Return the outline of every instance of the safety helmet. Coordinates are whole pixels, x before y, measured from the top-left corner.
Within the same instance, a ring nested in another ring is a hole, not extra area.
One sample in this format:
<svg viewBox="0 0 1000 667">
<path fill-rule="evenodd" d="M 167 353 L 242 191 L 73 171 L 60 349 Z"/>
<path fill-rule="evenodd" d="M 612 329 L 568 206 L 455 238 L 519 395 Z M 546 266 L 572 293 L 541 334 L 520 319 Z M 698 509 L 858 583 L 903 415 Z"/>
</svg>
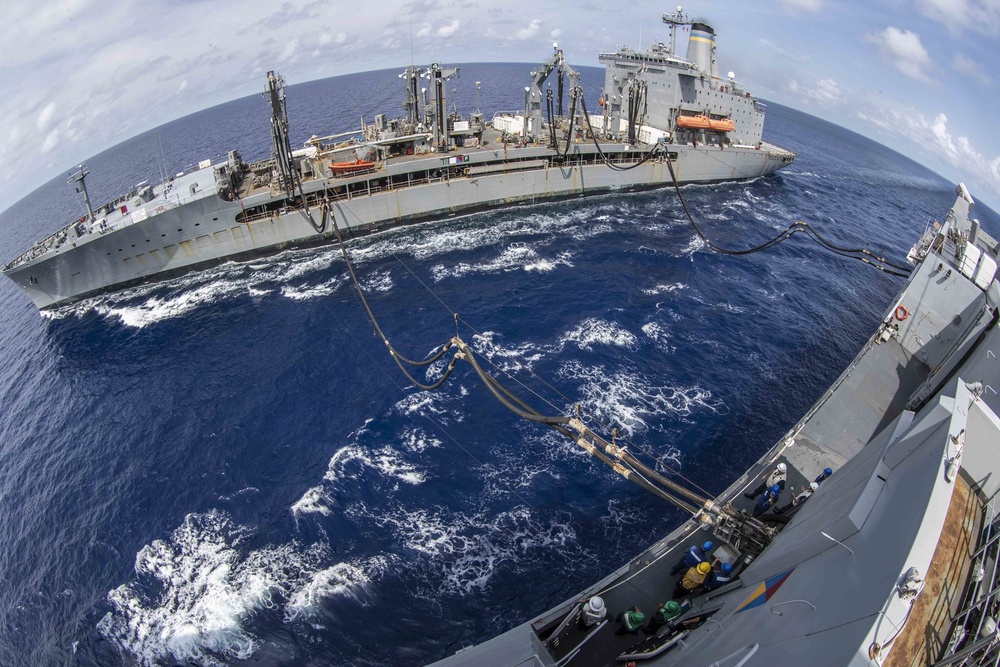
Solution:
<svg viewBox="0 0 1000 667">
<path fill-rule="evenodd" d="M 732 572 L 733 568 L 731 564 L 729 563 L 723 563 L 721 567 L 723 573 L 728 574 Z"/>
<path fill-rule="evenodd" d="M 819 484 L 815 482 L 811 482 L 810 485 L 811 489 L 815 492 L 818 488 Z"/>
<path fill-rule="evenodd" d="M 772 486 L 771 491 L 775 494 L 779 494 L 781 490 L 781 489 L 780 485 L 776 484 Z"/>
<path fill-rule="evenodd" d="M 595 612 L 600 612 L 605 606 L 603 599 L 599 596 L 595 595 L 589 599 L 587 604 L 590 611 Z"/>
<path fill-rule="evenodd" d="M 681 611 L 681 606 L 677 601 L 671 600 L 665 604 L 665 608 L 669 613 L 673 614 Z"/>
<path fill-rule="evenodd" d="M 707 553 L 711 551 L 712 550 L 714 546 L 712 542 L 710 541 L 706 541 L 702 546 L 702 551 Z"/>
<path fill-rule="evenodd" d="M 824 474 L 828 476 L 831 475 L 832 475 L 833 469 L 828 467 L 824 469 Z"/>
<path fill-rule="evenodd" d="M 781 462 L 776 465 L 777 470 L 783 473 L 787 471 L 787 467 L 785 463 Z"/>
<path fill-rule="evenodd" d="M 702 574 L 708 574 L 711 570 L 711 565 L 708 563 L 703 561 L 697 565 L 697 571 Z"/>
</svg>

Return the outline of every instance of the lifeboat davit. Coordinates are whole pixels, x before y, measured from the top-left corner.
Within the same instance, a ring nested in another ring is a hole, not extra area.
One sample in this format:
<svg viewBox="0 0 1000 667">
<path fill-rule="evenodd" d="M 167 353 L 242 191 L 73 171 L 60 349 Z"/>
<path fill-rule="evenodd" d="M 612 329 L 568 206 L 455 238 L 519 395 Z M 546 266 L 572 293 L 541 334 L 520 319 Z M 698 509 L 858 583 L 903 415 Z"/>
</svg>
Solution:
<svg viewBox="0 0 1000 667">
<path fill-rule="evenodd" d="M 701 115 L 696 115 L 692 116 L 681 116 L 677 118 L 676 125 L 681 128 L 696 129 L 710 129 L 712 121 L 707 116 Z"/>
<path fill-rule="evenodd" d="M 357 160 L 349 162 L 331 163 L 329 166 L 334 175 L 342 175 L 365 170 L 372 168 L 375 164 L 374 161 L 366 161 Z"/>
</svg>

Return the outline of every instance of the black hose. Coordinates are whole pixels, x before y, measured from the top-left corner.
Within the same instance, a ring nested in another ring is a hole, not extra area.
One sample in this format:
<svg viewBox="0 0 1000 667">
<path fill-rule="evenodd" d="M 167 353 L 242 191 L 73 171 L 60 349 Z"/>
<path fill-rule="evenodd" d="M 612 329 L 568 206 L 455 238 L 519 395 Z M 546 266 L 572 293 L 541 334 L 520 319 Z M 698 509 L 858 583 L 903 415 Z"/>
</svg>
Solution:
<svg viewBox="0 0 1000 667">
<path fill-rule="evenodd" d="M 487 388 L 502 405 L 518 416 L 533 422 L 552 425 L 569 423 L 570 417 L 553 417 L 542 415 L 531 409 L 522 409 L 507 399 L 503 392 L 497 388 L 498 382 L 478 364 L 472 351 L 467 346 L 462 349 L 465 359 L 473 368 Z"/>
<path fill-rule="evenodd" d="M 709 249 L 721 254 L 735 256 L 747 255 L 768 249 L 786 240 L 797 233 L 804 233 L 820 245 L 834 254 L 862 261 L 888 274 L 900 277 L 908 277 L 908 273 L 901 273 L 872 262 L 865 258 L 857 256 L 865 249 L 853 249 L 843 248 L 825 239 L 813 228 L 805 222 L 797 221 L 787 227 L 774 237 L 756 246 L 744 249 L 730 249 L 719 246 L 706 236 L 694 219 L 684 199 L 671 161 L 667 159 L 667 164 L 677 195 L 687 218 L 699 237 Z M 897 265 L 883 262 L 889 266 L 897 268 L 904 268 Z M 878 258 L 869 252 L 865 254 Z"/>
<path fill-rule="evenodd" d="M 298 209 L 303 216 L 317 232 L 317 233 L 322 234 L 325 230 L 327 222 L 325 207 L 324 204 L 324 215 L 321 220 L 321 224 L 317 225 L 308 207 L 301 183 L 300 179 L 294 178 L 295 183 L 298 188 L 300 197 L 301 205 Z"/>
<path fill-rule="evenodd" d="M 585 119 L 590 134 L 598 153 L 602 158 L 607 166 L 613 170 L 618 171 L 627 171 L 638 167 L 646 162 L 661 150 L 658 143 L 652 147 L 641 160 L 626 167 L 613 163 L 609 157 L 602 150 L 594 132 L 590 120 L 584 97 L 581 90 L 579 94 Z"/>
<path fill-rule="evenodd" d="M 358 291 L 363 306 L 369 319 L 373 326 L 377 335 L 390 351 L 391 355 L 398 365 L 402 362 L 417 367 L 429 365 L 442 357 L 453 344 L 449 339 L 431 358 L 421 361 L 411 360 L 398 353 L 384 334 L 368 304 L 355 273 L 346 251 L 335 216 L 331 213 L 331 218 L 333 222 L 333 227 L 343 256 L 352 279 Z M 417 384 L 408 373 L 404 371 L 409 379 Z"/>
<path fill-rule="evenodd" d="M 576 104 L 578 93 L 576 89 L 571 89 L 571 95 L 572 99 L 570 107 L 570 117 L 567 134 L 566 142 L 566 146 L 564 150 L 560 152 L 557 145 L 555 145 L 556 152 L 561 158 L 565 158 L 568 154 L 571 147 L 573 129 L 576 113 Z"/>
</svg>

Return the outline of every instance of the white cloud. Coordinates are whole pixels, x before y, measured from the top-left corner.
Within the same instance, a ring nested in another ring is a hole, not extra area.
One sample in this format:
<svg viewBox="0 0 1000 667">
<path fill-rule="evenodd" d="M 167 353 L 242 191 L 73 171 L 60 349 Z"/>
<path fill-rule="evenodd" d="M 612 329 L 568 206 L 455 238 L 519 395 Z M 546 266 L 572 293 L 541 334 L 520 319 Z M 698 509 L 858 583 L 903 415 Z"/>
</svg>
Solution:
<svg viewBox="0 0 1000 667">
<path fill-rule="evenodd" d="M 437 37 L 446 38 L 453 36 L 460 28 L 460 20 L 456 19 L 449 24 L 441 27 L 436 32 Z"/>
<path fill-rule="evenodd" d="M 285 45 L 281 53 L 278 57 L 277 60 L 284 63 L 293 62 L 295 58 L 295 55 L 299 45 L 299 40 L 296 38 L 291 38 Z"/>
<path fill-rule="evenodd" d="M 918 11 L 927 17 L 944 25 L 954 34 L 967 30 L 990 36 L 1000 36 L 1000 4 L 995 0 L 916 0 L 916 6 Z"/>
<path fill-rule="evenodd" d="M 60 137 L 59 129 L 57 128 L 50 131 L 47 135 L 41 147 L 41 153 L 47 153 L 58 145 Z"/>
<path fill-rule="evenodd" d="M 992 78 L 979 63 L 960 52 L 956 52 L 953 57 L 952 64 L 955 69 L 973 78 L 978 79 L 985 83 L 990 83 Z"/>
<path fill-rule="evenodd" d="M 38 129 L 43 132 L 47 131 L 51 126 L 51 121 L 53 120 L 56 104 L 53 100 L 43 108 L 39 114 L 36 123 Z"/>
<path fill-rule="evenodd" d="M 319 43 L 320 46 L 325 46 L 329 44 L 333 41 L 333 37 L 328 33 L 325 32 L 320 36 Z"/>
<path fill-rule="evenodd" d="M 347 40 L 347 35 L 345 32 L 341 32 L 336 35 L 335 42 L 338 44 L 342 44 L 346 42 Z"/>
<path fill-rule="evenodd" d="M 515 34 L 515 38 L 519 40 L 526 40 L 536 36 L 539 33 L 542 21 L 538 19 L 533 19 L 527 27 L 518 29 Z"/>
<path fill-rule="evenodd" d="M 818 11 L 822 8 L 823 0 L 782 0 L 782 3 L 786 8 L 794 13 L 802 11 Z"/>
<path fill-rule="evenodd" d="M 883 32 L 868 34 L 867 39 L 871 42 L 877 44 L 882 52 L 898 70 L 911 77 L 923 82 L 932 82 L 931 78 L 927 72 L 931 64 L 931 60 L 917 33 L 888 26 Z"/>
<path fill-rule="evenodd" d="M 817 102 L 826 107 L 837 106 L 846 104 L 847 100 L 837 81 L 829 78 L 817 81 L 814 87 L 802 86 L 795 79 L 791 79 L 788 84 L 788 89 L 806 103 Z"/>
<path fill-rule="evenodd" d="M 562 30 L 558 28 L 556 28 L 551 31 L 550 32 L 550 38 L 554 40 L 560 38 L 562 34 Z"/>
<path fill-rule="evenodd" d="M 188 86 L 188 81 L 189 80 L 185 79 L 179 84 L 178 91 L 176 92 L 180 93 L 184 91 Z"/>
<path fill-rule="evenodd" d="M 864 122 L 890 133 L 898 135 L 912 142 L 918 138 L 920 142 L 919 147 L 941 159 L 951 166 L 979 181 L 985 187 L 993 188 L 994 193 L 1000 192 L 1000 156 L 990 159 L 975 148 L 972 141 L 965 135 L 953 134 L 947 127 L 948 119 L 945 113 L 938 113 L 932 120 L 915 109 L 888 109 L 875 112 L 858 112 L 856 116 Z"/>
<path fill-rule="evenodd" d="M 801 62 L 805 62 L 810 60 L 809 56 L 805 54 L 787 50 L 764 38 L 758 38 L 758 43 L 773 50 L 784 58 L 789 60 L 793 60 Z"/>
<path fill-rule="evenodd" d="M 416 37 L 426 37 L 430 36 L 432 29 L 431 23 L 424 23 L 415 34 Z"/>
</svg>

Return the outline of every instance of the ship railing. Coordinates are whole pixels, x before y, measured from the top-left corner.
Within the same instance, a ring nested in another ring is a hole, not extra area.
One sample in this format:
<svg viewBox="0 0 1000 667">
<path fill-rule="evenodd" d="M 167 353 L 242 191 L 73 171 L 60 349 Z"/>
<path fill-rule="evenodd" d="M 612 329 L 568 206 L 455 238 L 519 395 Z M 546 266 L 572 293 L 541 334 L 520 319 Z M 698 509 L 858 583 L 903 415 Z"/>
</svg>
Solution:
<svg viewBox="0 0 1000 667">
<path fill-rule="evenodd" d="M 26 251 L 3 267 L 6 271 L 47 253 L 51 250 L 59 248 L 67 240 L 69 230 L 76 222 L 74 222 L 58 230 L 44 239 L 36 243 Z"/>
<path fill-rule="evenodd" d="M 69 231 L 76 225 L 85 220 L 85 217 L 75 220 L 34 245 L 19 256 L 3 266 L 3 270 L 9 270 L 59 248 L 68 240 Z M 214 189 L 214 184 L 193 194 L 181 195 L 175 192 L 167 196 L 163 202 L 152 208 L 146 207 L 148 218 L 182 206 L 194 200 L 206 196 L 206 192 Z M 83 242 L 93 235 L 103 235 L 136 224 L 131 211 L 114 223 L 102 225 L 97 218 L 78 238 Z M 120 205 L 135 196 L 136 192 L 132 191 L 96 208 L 95 212 L 106 208 L 110 211 L 117 210 Z"/>
<path fill-rule="evenodd" d="M 949 641 L 935 666 L 955 664 L 983 649 L 989 649 L 996 639 L 997 632 L 983 636 L 983 628 L 989 609 L 1000 593 L 1000 588 L 997 584 L 1000 573 L 996 552 L 991 559 L 990 551 L 995 549 L 997 528 L 996 523 L 997 516 L 995 506 L 998 491 L 991 496 L 983 508 L 985 530 L 981 531 L 980 546 L 970 557 L 972 570 L 982 568 L 982 576 L 970 575 L 974 582 L 968 586 L 965 597 L 965 606 L 951 617 L 952 624 Z M 1000 664 L 1000 650 L 994 655 L 982 655 L 976 664 L 988 664 L 984 661 L 988 656 L 994 665 Z M 972 638 L 972 644 L 956 652 L 957 647 L 967 638 Z M 989 577 L 985 577 L 987 565 L 991 567 L 992 571 Z"/>
<path fill-rule="evenodd" d="M 365 185 L 355 190 L 350 189 L 358 183 L 345 184 L 329 179 L 324 179 L 324 188 L 305 195 L 308 205 L 317 206 L 323 203 L 333 203 L 343 201 L 350 201 L 356 198 L 413 187 L 446 182 L 453 178 L 468 178 L 463 172 L 456 169 L 455 175 L 450 175 L 442 168 L 438 176 L 425 176 L 417 178 L 410 178 L 403 182 L 394 183 L 391 177 L 386 179 L 384 185 Z M 240 214 L 240 222 L 245 224 L 273 219 L 283 214 L 275 209 Z M 630 151 L 626 153 L 613 153 L 608 155 L 608 161 L 615 164 L 627 164 L 640 162 L 646 155 L 638 151 Z M 603 163 L 603 159 L 597 156 L 588 157 L 584 156 L 570 155 L 568 159 L 571 165 L 590 165 Z M 342 188 L 342 192 L 335 192 L 333 188 Z M 551 161 L 547 166 L 552 167 Z"/>
</svg>

